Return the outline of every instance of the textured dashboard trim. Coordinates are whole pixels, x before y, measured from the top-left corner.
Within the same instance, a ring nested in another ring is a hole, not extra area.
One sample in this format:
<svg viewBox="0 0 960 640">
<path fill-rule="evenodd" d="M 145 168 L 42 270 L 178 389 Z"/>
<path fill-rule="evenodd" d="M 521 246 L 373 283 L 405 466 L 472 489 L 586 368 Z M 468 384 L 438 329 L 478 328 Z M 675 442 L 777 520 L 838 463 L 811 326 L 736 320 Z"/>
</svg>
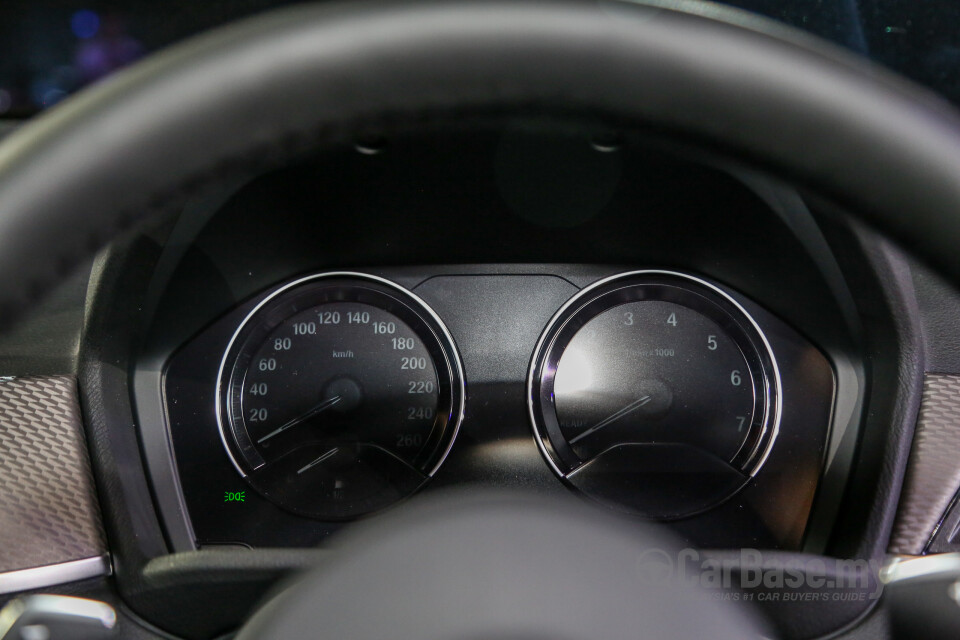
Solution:
<svg viewBox="0 0 960 640">
<path fill-rule="evenodd" d="M 0 378 L 0 572 L 8 572 L 60 564 L 103 556 L 106 552 L 105 538 L 83 431 L 76 380 L 73 376 L 45 376 L 41 377 Z"/>
<path fill-rule="evenodd" d="M 926 374 L 921 408 L 896 521 L 890 545 L 890 551 L 897 554 L 916 555 L 922 553 L 936 530 L 937 526 L 960 486 L 960 467 L 956 464 L 960 455 L 960 375 Z"/>
</svg>

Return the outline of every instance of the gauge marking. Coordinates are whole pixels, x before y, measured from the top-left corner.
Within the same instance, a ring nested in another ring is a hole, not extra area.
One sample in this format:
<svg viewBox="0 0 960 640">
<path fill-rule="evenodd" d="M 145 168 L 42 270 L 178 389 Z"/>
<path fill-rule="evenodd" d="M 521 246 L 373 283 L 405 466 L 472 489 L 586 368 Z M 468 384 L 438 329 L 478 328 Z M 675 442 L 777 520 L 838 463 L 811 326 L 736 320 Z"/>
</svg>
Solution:
<svg viewBox="0 0 960 640">
<path fill-rule="evenodd" d="M 605 427 L 626 415 L 638 409 L 648 403 L 653 396 L 647 395 L 627 405 L 621 409 L 607 417 L 569 441 L 571 445 Z"/>
<path fill-rule="evenodd" d="M 348 272 L 333 272 L 304 277 L 274 290 L 249 312 L 230 340 L 218 373 L 217 410 L 221 438 L 235 467 L 265 499 L 300 516 L 339 522 L 382 509 L 419 489 L 433 475 L 449 452 L 464 414 L 463 367 L 451 335 L 435 312 L 413 293 L 383 278 Z M 335 491 L 334 478 L 325 473 L 334 464 L 351 480 Z M 320 454 L 337 447 L 337 453 L 304 467 Z M 425 386 L 419 395 L 407 395 L 411 382 Z M 314 447 L 317 437 L 322 437 L 321 448 L 295 454 L 305 446 Z M 308 473 L 310 468 L 320 468 L 320 473 Z"/>
<path fill-rule="evenodd" d="M 340 449 L 335 447 L 329 451 L 323 454 L 313 461 L 309 463 L 297 471 L 297 475 L 301 474 L 328 459 L 337 453 Z"/>
<path fill-rule="evenodd" d="M 549 321 L 535 348 L 527 382 L 527 403 L 537 446 L 551 469 L 571 486 L 599 502 L 647 517 L 672 520 L 708 510 L 741 490 L 762 467 L 776 441 L 781 415 L 781 381 L 774 353 L 759 324 L 737 300 L 717 286 L 696 277 L 671 271 L 645 270 L 614 275 L 587 286 L 565 303 Z M 695 474 L 676 473 L 687 465 L 710 465 L 707 455 L 726 462 L 731 471 L 717 464 L 717 481 L 704 482 Z M 616 421 L 636 405 L 617 406 L 645 394 L 652 398 L 627 420 Z M 625 480 L 632 475 L 658 491 L 632 491 Z M 659 457 L 663 452 L 676 457 L 675 464 Z M 656 391 L 643 387 L 654 382 L 662 384 Z M 570 355 L 586 354 L 583 364 Z M 623 326 L 636 325 L 638 330 L 620 331 Z M 672 449 L 642 446 L 666 444 Z M 610 479 L 613 471 L 625 482 Z"/>
<path fill-rule="evenodd" d="M 260 444 L 281 433 L 314 417 L 341 400 L 341 396 L 338 395 L 324 400 L 319 403 L 306 412 L 296 417 L 285 423 L 278 428 L 259 439 L 256 443 Z"/>
</svg>

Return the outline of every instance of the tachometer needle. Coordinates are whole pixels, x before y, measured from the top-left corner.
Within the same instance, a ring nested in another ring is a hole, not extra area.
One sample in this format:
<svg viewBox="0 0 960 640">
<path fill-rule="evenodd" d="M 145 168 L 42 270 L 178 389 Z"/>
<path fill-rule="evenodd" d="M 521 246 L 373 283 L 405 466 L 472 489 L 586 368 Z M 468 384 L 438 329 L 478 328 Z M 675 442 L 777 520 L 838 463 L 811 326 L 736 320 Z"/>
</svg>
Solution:
<svg viewBox="0 0 960 640">
<path fill-rule="evenodd" d="M 335 396 L 322 401 L 301 415 L 285 423 L 273 431 L 264 436 L 257 441 L 260 444 L 273 437 L 299 424 L 312 418 L 340 401 L 341 396 Z"/>
<path fill-rule="evenodd" d="M 628 414 L 640 408 L 651 400 L 651 396 L 647 395 L 627 405 L 621 409 L 607 417 L 569 441 L 571 445 L 599 430 Z"/>
<path fill-rule="evenodd" d="M 337 448 L 333 448 L 333 449 L 320 456 L 300 469 L 296 473 L 301 474 L 317 465 L 335 455 L 340 450 Z"/>
</svg>

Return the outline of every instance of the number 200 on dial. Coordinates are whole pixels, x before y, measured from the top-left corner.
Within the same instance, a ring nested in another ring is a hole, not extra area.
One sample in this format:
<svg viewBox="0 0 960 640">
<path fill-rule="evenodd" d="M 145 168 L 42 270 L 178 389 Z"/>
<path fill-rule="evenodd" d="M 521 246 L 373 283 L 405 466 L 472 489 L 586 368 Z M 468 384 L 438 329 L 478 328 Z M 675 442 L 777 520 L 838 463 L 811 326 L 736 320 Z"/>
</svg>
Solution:
<svg viewBox="0 0 960 640">
<path fill-rule="evenodd" d="M 292 512 L 320 519 L 341 521 L 383 508 L 416 491 L 436 471 L 451 446 L 463 414 L 464 396 L 462 367 L 452 339 L 437 315 L 412 293 L 388 281 L 363 274 L 336 273 L 307 277 L 277 290 L 257 306 L 239 328 L 225 354 L 220 372 L 218 410 L 224 443 L 236 468 L 261 495 Z"/>
</svg>

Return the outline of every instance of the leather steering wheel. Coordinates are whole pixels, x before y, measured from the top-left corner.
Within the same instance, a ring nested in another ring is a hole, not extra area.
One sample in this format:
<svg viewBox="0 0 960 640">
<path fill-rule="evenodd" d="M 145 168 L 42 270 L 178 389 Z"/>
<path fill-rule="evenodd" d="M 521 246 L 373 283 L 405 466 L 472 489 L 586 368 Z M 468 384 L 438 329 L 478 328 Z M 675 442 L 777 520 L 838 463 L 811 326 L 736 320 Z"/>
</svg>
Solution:
<svg viewBox="0 0 960 640">
<path fill-rule="evenodd" d="M 445 3 L 303 7 L 267 15 L 207 34 L 172 48 L 59 105 L 9 136 L 0 146 L 0 319 L 8 325 L 76 266 L 125 229 L 238 172 L 280 165 L 325 145 L 379 129 L 462 119 L 523 115 L 589 119 L 672 134 L 753 163 L 840 203 L 960 283 L 960 121 L 952 108 L 913 85 L 819 41 L 760 19 L 704 4 L 562 3 L 455 1 Z M 358 565 L 331 569 L 337 576 L 399 573 L 405 565 L 384 550 L 440 548 L 459 575 L 495 577 L 485 565 L 498 547 L 484 544 L 482 554 L 456 546 L 457 535 L 481 526 L 494 539 L 506 529 L 490 525 L 513 517 L 523 531 L 538 536 L 551 526 L 609 542 L 610 548 L 625 551 L 638 543 L 607 523 L 590 526 L 579 518 L 487 501 L 474 514 L 455 509 L 447 516 L 430 515 L 431 528 L 398 522 L 392 536 L 369 535 L 352 548 Z M 469 618 L 504 621 L 499 631 L 517 637 L 563 637 L 556 624 L 532 624 L 546 616 L 581 610 L 573 605 L 551 609 L 522 589 L 508 598 L 484 596 L 485 615 Z M 299 594 L 280 598 L 255 620 L 258 637 L 280 637 L 278 620 L 296 620 L 306 634 L 309 619 L 343 622 L 346 612 Z M 434 590 L 438 599 L 463 583 L 438 578 L 439 562 L 414 587 Z M 437 628 L 420 637 L 480 637 L 492 629 Z M 430 611 L 399 612 L 387 601 L 365 613 L 372 620 L 391 614 L 430 619 Z M 603 572 L 578 563 L 582 581 L 606 594 Z M 718 638 L 745 619 L 727 611 L 711 629 Z M 620 630 L 638 621 L 620 597 L 621 608 Z M 536 548 L 570 547 L 572 536 L 565 534 Z M 519 599 L 529 616 L 510 617 Z M 321 574 L 308 588 L 330 589 Z M 568 637 L 577 637 L 582 629 L 570 623 Z M 372 623 L 363 629 L 390 629 Z"/>
</svg>

